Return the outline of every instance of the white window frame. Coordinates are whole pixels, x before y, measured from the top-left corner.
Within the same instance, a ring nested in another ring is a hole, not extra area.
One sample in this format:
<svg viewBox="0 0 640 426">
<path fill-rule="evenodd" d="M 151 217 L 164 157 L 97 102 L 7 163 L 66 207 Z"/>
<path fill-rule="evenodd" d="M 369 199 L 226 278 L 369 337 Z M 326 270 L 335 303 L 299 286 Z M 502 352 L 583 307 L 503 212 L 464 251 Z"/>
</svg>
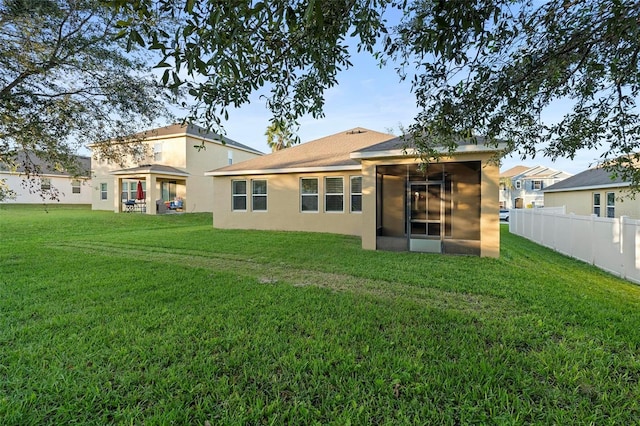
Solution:
<svg viewBox="0 0 640 426">
<path fill-rule="evenodd" d="M 341 176 L 328 176 L 324 178 L 325 197 L 324 195 L 325 202 L 324 204 L 325 208 L 324 212 L 331 213 L 344 213 L 344 178 Z M 328 188 L 330 187 L 329 181 L 337 181 L 338 179 L 340 182 L 340 192 L 329 192 Z M 340 199 L 340 209 L 330 209 L 330 207 L 333 203 L 329 201 L 331 196 L 331 199 Z"/>
<path fill-rule="evenodd" d="M 81 181 L 78 179 L 73 179 L 71 180 L 72 194 L 80 194 L 81 192 Z"/>
<path fill-rule="evenodd" d="M 103 200 L 108 200 L 108 184 L 106 183 L 101 183 L 100 186 L 100 199 Z"/>
<path fill-rule="evenodd" d="M 268 205 L 268 183 L 266 179 L 255 179 L 251 181 L 251 185 L 252 207 L 252 211 L 263 212 L 267 211 Z M 265 193 L 256 193 L 255 186 L 257 182 L 264 182 Z M 256 209 L 255 204 L 256 206 L 256 199 L 264 198 L 264 209 Z"/>
<path fill-rule="evenodd" d="M 153 160 L 156 161 L 162 161 L 163 145 L 160 141 L 159 143 L 155 143 L 153 149 Z"/>
<path fill-rule="evenodd" d="M 350 176 L 350 213 L 362 213 L 362 176 Z M 358 210 L 354 209 L 354 197 L 359 197 L 360 201 L 360 209 Z M 360 183 L 360 192 L 354 191 L 354 181 L 359 179 Z"/>
<path fill-rule="evenodd" d="M 533 180 L 532 185 L 532 189 L 535 190 L 541 190 L 543 186 L 543 184 L 542 180 Z"/>
<path fill-rule="evenodd" d="M 597 192 L 598 193 L 593 193 L 592 197 L 593 203 L 593 214 L 597 215 L 599 218 L 601 215 L 601 193 Z"/>
<path fill-rule="evenodd" d="M 232 165 L 233 163 L 233 151 L 231 150 L 229 150 L 227 151 L 228 165 Z"/>
<path fill-rule="evenodd" d="M 515 189 L 520 190 L 522 187 L 521 181 L 520 180 L 516 180 L 515 183 Z"/>
<path fill-rule="evenodd" d="M 606 217 L 609 218 L 615 218 L 615 193 L 613 192 L 607 192 L 606 195 Z"/>
<path fill-rule="evenodd" d="M 315 177 L 309 177 L 307 178 L 300 178 L 300 211 L 304 213 L 317 213 L 320 211 L 319 198 L 320 189 L 319 184 L 319 178 Z M 304 204 L 303 200 L 306 198 L 315 198 L 316 202 L 316 210 L 307 210 L 304 208 Z M 305 192 L 303 182 L 306 181 L 316 181 L 316 192 Z"/>
<path fill-rule="evenodd" d="M 231 207 L 232 211 L 243 212 L 247 211 L 247 191 L 248 193 L 247 180 L 245 179 L 235 179 L 231 181 L 232 189 L 232 202 Z M 244 182 L 244 193 L 236 193 L 236 182 Z M 243 209 L 238 208 L 238 209 L 235 208 L 236 204 L 234 200 L 244 198 L 244 202 L 245 208 Z"/>
<path fill-rule="evenodd" d="M 50 191 L 52 187 L 51 180 L 50 178 L 42 177 L 40 180 L 40 187 L 41 191 Z"/>
</svg>

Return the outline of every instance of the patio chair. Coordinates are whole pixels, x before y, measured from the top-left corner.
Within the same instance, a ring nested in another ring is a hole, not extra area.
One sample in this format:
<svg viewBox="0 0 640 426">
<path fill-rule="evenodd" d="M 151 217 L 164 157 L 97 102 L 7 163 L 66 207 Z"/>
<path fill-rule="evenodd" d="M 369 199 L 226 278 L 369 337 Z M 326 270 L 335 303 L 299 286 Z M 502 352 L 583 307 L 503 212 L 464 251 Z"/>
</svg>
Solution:
<svg viewBox="0 0 640 426">
<path fill-rule="evenodd" d="M 135 204 L 136 206 L 135 200 L 126 200 L 124 203 L 125 208 L 125 212 L 133 212 L 135 209 Z"/>
</svg>

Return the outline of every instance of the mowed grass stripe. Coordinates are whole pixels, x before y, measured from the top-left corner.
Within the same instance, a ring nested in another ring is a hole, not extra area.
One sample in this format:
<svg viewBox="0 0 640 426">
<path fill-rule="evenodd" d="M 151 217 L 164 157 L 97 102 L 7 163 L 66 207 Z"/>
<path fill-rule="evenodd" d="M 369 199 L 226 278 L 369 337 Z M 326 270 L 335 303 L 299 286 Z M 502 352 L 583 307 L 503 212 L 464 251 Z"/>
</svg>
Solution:
<svg viewBox="0 0 640 426">
<path fill-rule="evenodd" d="M 296 287 L 311 286 L 327 289 L 390 299 L 402 298 L 426 305 L 433 309 L 441 309 L 465 312 L 474 312 L 494 316 L 500 313 L 513 312 L 513 305 L 503 298 L 446 291 L 441 289 L 416 286 L 383 280 L 365 279 L 346 274 L 332 273 L 275 265 L 236 255 L 189 250 L 124 244 L 77 242 L 61 242 L 50 248 L 96 254 L 111 257 L 134 258 L 141 262 L 156 262 L 184 267 L 203 268 L 212 271 L 230 272 L 242 277 L 254 279 L 259 284 L 285 283 Z"/>
</svg>

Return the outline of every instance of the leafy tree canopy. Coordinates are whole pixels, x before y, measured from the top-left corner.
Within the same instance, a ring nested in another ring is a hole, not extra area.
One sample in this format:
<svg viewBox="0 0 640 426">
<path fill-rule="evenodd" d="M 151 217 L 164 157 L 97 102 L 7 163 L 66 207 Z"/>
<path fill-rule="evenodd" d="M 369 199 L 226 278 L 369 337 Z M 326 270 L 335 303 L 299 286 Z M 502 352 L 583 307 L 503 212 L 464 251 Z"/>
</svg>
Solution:
<svg viewBox="0 0 640 426">
<path fill-rule="evenodd" d="M 151 123 L 166 112 L 162 93 L 167 90 L 154 83 L 155 79 L 149 76 L 148 52 L 143 50 L 144 56 L 128 51 L 117 24 L 123 18 L 116 11 L 95 0 L 2 0 L 0 4 L 0 166 L 14 170 L 19 152 L 26 161 L 21 165 L 30 176 L 38 176 L 38 165 L 44 162 L 74 174 L 82 174 L 75 156 L 79 146 L 98 141 L 117 141 Z M 103 143 L 97 146 L 99 155 L 120 161 L 126 144 Z M 8 188 L 0 188 L 0 200 L 10 194 Z"/>
<path fill-rule="evenodd" d="M 128 40 L 161 52 L 160 68 L 164 68 L 162 83 L 171 88 L 186 88 L 195 101 L 191 117 L 218 124 L 229 108 L 249 102 L 249 94 L 267 88 L 267 102 L 276 122 L 294 123 L 303 115 L 321 116 L 324 90 L 336 84 L 339 71 L 350 66 L 349 43 L 375 55 L 383 63 L 396 63 L 400 78 L 411 78 L 417 104 L 422 109 L 409 129 L 427 157 L 435 144 L 455 146 L 455 140 L 475 134 L 486 136 L 489 141 L 505 140 L 508 150 L 529 157 L 541 152 L 552 158 L 574 156 L 579 149 L 604 147 L 606 158 L 623 158 L 617 165 L 636 159 L 640 143 L 637 103 L 639 84 L 638 60 L 640 49 L 639 3 L 635 1 L 613 0 L 293 0 L 251 1 L 104 0 L 128 18 L 120 23 Z M 177 20 L 180 24 L 168 32 L 151 24 L 158 15 Z M 542 120 L 558 101 L 569 105 L 566 115 Z M 614 169 L 640 183 L 640 176 L 616 165 Z"/>
</svg>

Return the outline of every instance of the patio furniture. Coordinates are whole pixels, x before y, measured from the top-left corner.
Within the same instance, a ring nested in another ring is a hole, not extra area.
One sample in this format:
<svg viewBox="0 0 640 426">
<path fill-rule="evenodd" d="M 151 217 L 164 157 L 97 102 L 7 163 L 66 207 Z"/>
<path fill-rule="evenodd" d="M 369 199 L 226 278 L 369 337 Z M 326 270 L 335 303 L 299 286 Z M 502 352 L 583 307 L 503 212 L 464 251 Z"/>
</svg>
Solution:
<svg viewBox="0 0 640 426">
<path fill-rule="evenodd" d="M 124 202 L 125 212 L 128 212 L 126 213 L 134 212 L 135 208 L 136 205 L 135 200 L 127 200 Z"/>
<path fill-rule="evenodd" d="M 169 209 L 178 211 L 179 210 L 181 211 L 183 208 L 183 200 L 181 199 L 179 199 L 175 201 L 170 202 Z"/>
</svg>

